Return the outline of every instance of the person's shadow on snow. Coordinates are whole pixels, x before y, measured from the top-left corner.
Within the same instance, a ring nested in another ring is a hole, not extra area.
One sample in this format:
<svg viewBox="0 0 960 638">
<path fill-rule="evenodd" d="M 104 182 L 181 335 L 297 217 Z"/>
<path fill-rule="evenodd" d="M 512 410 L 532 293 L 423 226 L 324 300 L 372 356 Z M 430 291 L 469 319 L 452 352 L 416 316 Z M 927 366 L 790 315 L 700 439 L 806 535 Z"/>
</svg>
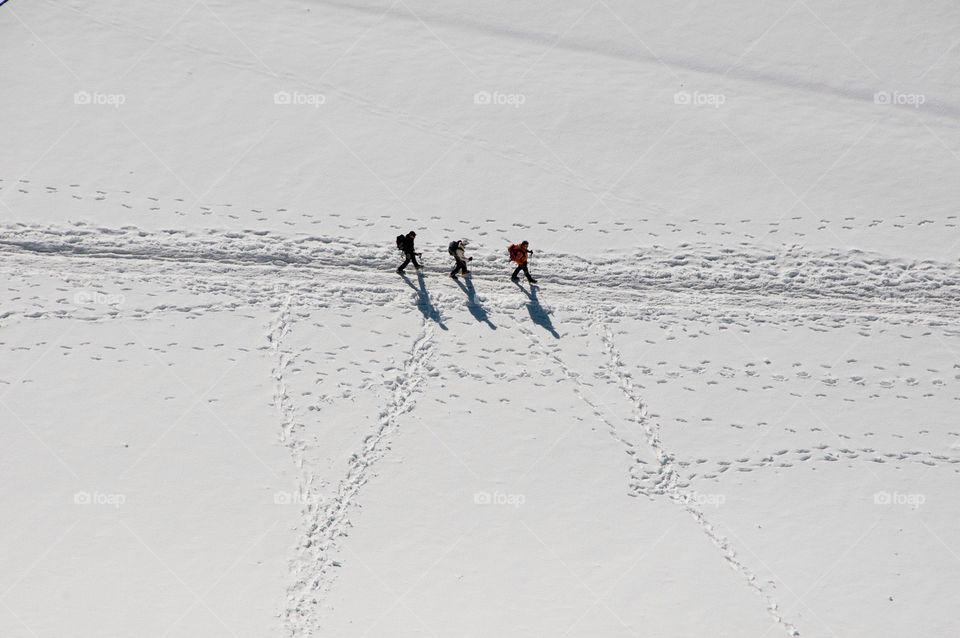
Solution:
<svg viewBox="0 0 960 638">
<path fill-rule="evenodd" d="M 531 319 L 534 323 L 542 327 L 546 330 L 551 333 L 553 337 L 559 339 L 560 335 L 555 329 L 547 311 L 541 305 L 537 297 L 538 286 L 531 284 L 529 291 L 522 286 L 518 281 L 512 282 L 530 299 L 526 305 Z"/>
<path fill-rule="evenodd" d="M 477 321 L 485 323 L 492 329 L 496 331 L 497 327 L 490 320 L 486 311 L 480 304 L 476 297 L 476 292 L 471 280 L 467 277 L 463 283 L 458 278 L 453 278 L 456 283 L 467 296 L 467 308 Z"/>
<path fill-rule="evenodd" d="M 410 281 L 406 274 L 400 274 L 405 283 L 413 289 L 417 295 L 417 307 L 426 319 L 434 321 L 444 330 L 448 329 L 444 324 L 438 311 L 432 303 L 429 297 L 425 284 L 425 280 L 421 271 L 417 271 L 417 275 L 419 288 Z"/>
</svg>

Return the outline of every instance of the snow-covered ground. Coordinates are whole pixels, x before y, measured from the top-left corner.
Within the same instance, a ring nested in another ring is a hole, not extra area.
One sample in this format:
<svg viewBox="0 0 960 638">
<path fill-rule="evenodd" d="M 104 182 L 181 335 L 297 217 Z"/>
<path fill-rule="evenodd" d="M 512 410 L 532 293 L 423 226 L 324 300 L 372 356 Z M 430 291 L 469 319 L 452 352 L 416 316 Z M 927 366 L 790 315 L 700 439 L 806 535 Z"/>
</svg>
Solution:
<svg viewBox="0 0 960 638">
<path fill-rule="evenodd" d="M 171 2 L 12 0 L 0 5 L 4 136 L 0 156 L 0 417 L 5 442 L 0 484 L 0 636 L 950 636 L 960 631 L 955 609 L 960 571 L 960 263 L 960 8 L 950 2 L 639 3 L 609 0 L 563 2 L 175 0 Z M 506 245 L 529 239 L 539 287 L 510 283 Z M 394 236 L 416 228 L 426 268 L 398 278 Z M 447 242 L 469 237 L 472 279 L 450 280 Z"/>
</svg>

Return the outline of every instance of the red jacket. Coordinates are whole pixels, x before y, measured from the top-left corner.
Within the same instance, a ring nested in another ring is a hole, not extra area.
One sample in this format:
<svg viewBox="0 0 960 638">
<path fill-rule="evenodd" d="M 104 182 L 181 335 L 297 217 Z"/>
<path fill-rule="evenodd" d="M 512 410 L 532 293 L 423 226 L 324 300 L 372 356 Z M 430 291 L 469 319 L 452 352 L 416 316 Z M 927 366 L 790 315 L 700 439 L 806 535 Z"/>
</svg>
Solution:
<svg viewBox="0 0 960 638">
<path fill-rule="evenodd" d="M 520 245 L 514 244 L 509 247 L 508 250 L 511 260 L 516 262 L 518 265 L 522 265 L 526 263 L 528 259 L 528 251 L 529 250 Z"/>
</svg>

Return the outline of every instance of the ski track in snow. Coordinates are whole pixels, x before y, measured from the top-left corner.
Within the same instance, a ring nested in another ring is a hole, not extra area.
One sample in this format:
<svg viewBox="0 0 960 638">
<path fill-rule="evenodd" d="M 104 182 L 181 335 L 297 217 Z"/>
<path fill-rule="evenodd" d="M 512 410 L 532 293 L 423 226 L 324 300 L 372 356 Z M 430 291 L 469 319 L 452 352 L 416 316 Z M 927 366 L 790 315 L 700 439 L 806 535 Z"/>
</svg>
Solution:
<svg viewBox="0 0 960 638">
<path fill-rule="evenodd" d="M 819 445 L 778 450 L 756 458 L 682 460 L 665 448 L 660 437 L 660 420 L 649 414 L 642 388 L 624 362 L 609 326 L 622 317 L 693 319 L 741 325 L 803 323 L 818 331 L 854 324 L 920 324 L 954 334 L 960 319 L 960 267 L 936 262 L 906 262 L 856 252 L 748 251 L 693 245 L 681 253 L 654 248 L 639 252 L 626 264 L 610 260 L 590 263 L 571 255 L 556 255 L 554 267 L 564 269 L 564 280 L 555 281 L 544 268 L 540 272 L 552 294 L 549 309 L 543 309 L 532 290 L 524 301 L 505 277 L 505 259 L 477 255 L 474 280 L 485 288 L 479 298 L 486 310 L 508 315 L 544 358 L 559 368 L 574 392 L 630 457 L 628 488 L 630 495 L 670 499 L 690 515 L 731 566 L 761 598 L 773 619 L 790 635 L 799 635 L 795 626 L 781 616 L 777 601 L 719 528 L 709 521 L 693 498 L 692 481 L 714 479 L 728 471 L 750 472 L 764 467 L 789 468 L 797 464 L 902 462 L 947 467 L 960 463 L 960 458 L 923 450 L 879 451 L 869 447 Z M 188 304 L 154 302 L 84 307 L 56 300 L 19 297 L 0 319 L 69 319 L 104 322 L 127 318 L 143 319 L 165 313 L 200 314 L 264 306 L 277 313 L 266 334 L 273 360 L 274 403 L 279 413 L 281 442 L 289 448 L 296 470 L 304 524 L 294 558 L 284 623 L 291 636 L 311 635 L 320 628 L 323 599 L 334 582 L 337 544 L 351 525 L 351 510 L 405 414 L 414 408 L 417 392 L 428 376 L 434 341 L 433 321 L 464 306 L 460 291 L 432 291 L 430 314 L 421 309 L 423 328 L 413 342 L 400 371 L 387 387 L 391 394 L 375 426 L 351 458 L 334 497 L 324 502 L 310 467 L 305 463 L 306 429 L 288 392 L 286 375 L 297 356 L 286 344 L 298 309 L 374 303 L 409 308 L 409 296 L 392 271 L 396 254 L 380 245 L 360 245 L 347 239 L 315 236 L 290 238 L 259 232 L 146 232 L 134 228 L 0 227 L 0 246 L 6 246 L 0 266 L 11 285 L 35 276 L 60 277 L 65 283 L 94 281 L 109 290 L 137 291 L 138 283 L 161 284 L 193 300 Z M 564 359 L 549 315 L 559 308 L 571 310 L 569 321 L 595 330 L 609 361 L 596 375 L 618 388 L 633 413 L 625 424 Z M 931 369 L 932 379 L 851 377 L 850 382 L 880 392 L 902 392 L 923 383 L 942 389 L 945 375 Z M 710 366 L 705 362 L 697 367 L 664 372 L 673 378 L 703 374 Z M 818 381 L 800 369 L 795 379 L 772 373 L 769 380 L 784 383 Z M 730 382 L 741 373 L 725 365 L 709 383 Z M 837 387 L 836 374 L 830 371 L 819 381 L 829 388 Z M 337 274 L 348 267 L 349 279 Z M 641 365 L 640 374 L 653 373 Z"/>
</svg>

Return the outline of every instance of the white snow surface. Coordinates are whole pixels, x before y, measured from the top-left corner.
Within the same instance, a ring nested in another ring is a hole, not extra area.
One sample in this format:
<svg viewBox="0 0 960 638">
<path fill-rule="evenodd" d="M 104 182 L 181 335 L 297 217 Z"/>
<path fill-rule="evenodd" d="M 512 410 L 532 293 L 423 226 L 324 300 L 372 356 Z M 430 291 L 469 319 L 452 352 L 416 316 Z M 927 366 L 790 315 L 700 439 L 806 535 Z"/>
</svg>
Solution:
<svg viewBox="0 0 960 638">
<path fill-rule="evenodd" d="M 382 0 L 170 0 L 11 0 L 1 5 L 0 285 L 0 508 L 0 637 L 338 636 L 952 636 L 960 633 L 956 607 L 960 568 L 960 230 L 960 7 L 954 2 L 709 2 Z M 394 236 L 415 228 L 426 269 L 398 277 Z M 510 282 L 506 246 L 529 239 L 537 287 Z M 467 237 L 472 278 L 451 281 L 447 243 Z"/>
</svg>

